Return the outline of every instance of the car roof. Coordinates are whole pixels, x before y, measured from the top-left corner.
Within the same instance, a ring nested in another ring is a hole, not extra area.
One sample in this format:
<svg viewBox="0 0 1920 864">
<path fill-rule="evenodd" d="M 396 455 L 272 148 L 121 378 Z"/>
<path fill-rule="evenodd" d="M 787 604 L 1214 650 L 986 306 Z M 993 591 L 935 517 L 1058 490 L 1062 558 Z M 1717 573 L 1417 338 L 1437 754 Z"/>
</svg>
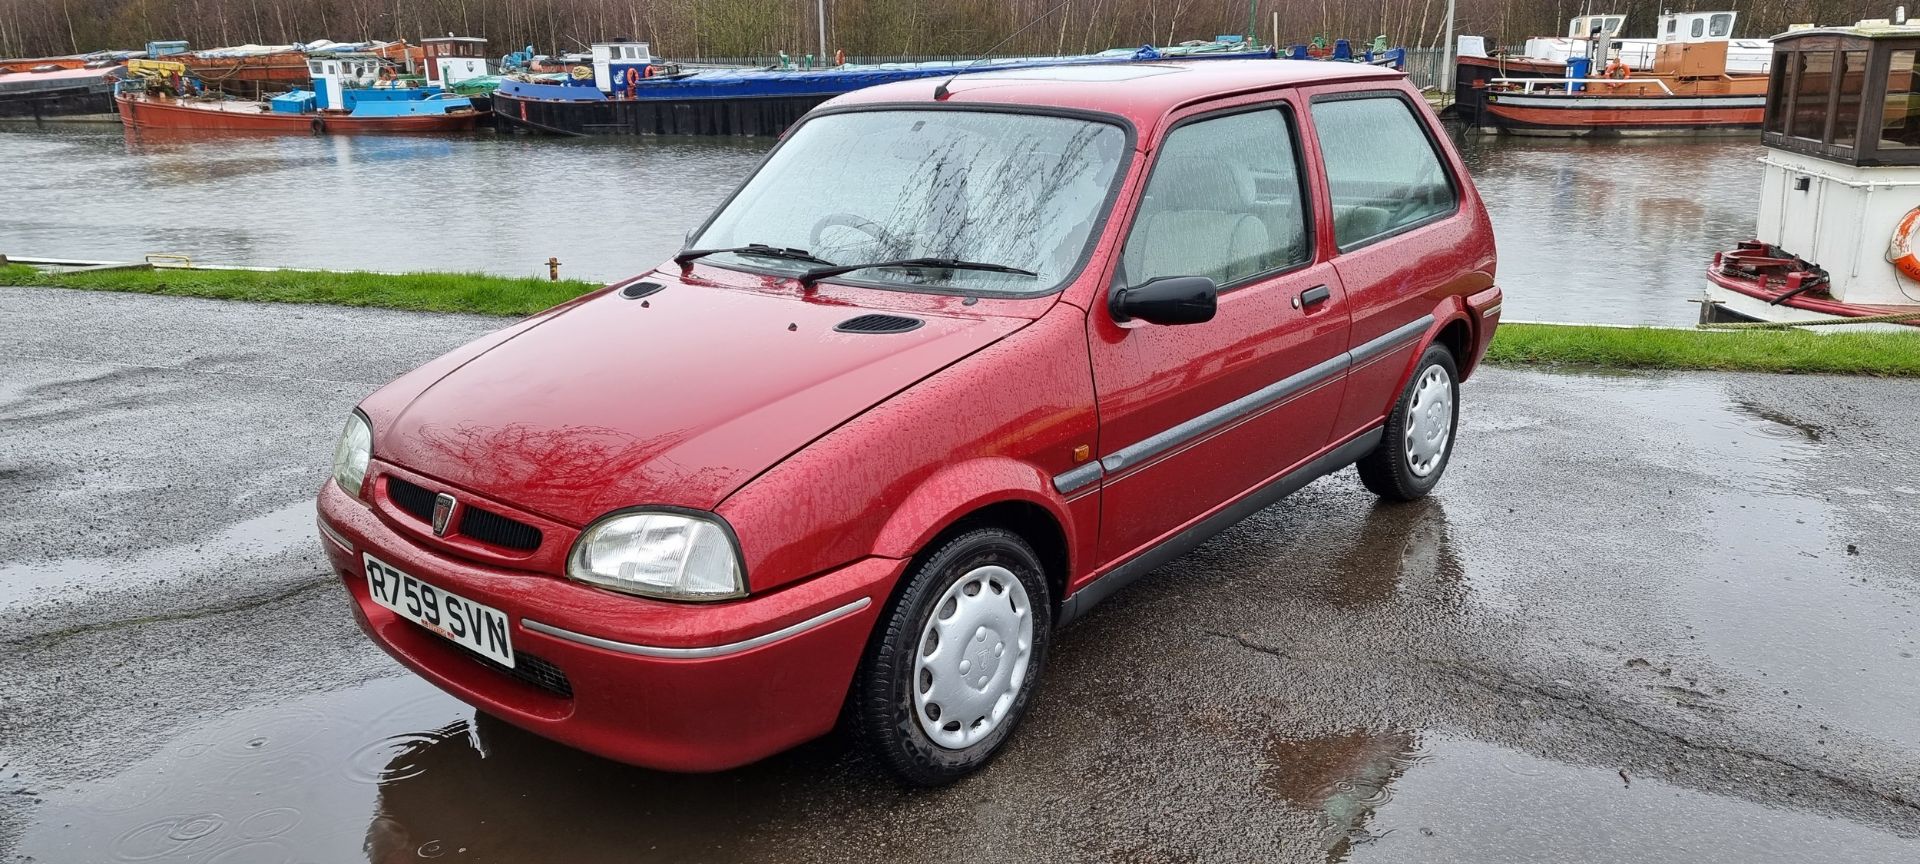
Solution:
<svg viewBox="0 0 1920 864">
<path fill-rule="evenodd" d="M 1405 78 L 1403 72 L 1360 63 L 1278 59 L 1202 60 L 1070 65 L 1004 69 L 959 75 L 953 78 L 926 78 L 874 86 L 843 95 L 827 103 L 829 107 L 847 107 L 865 104 L 935 102 L 935 89 L 948 80 L 946 103 L 1024 105 L 1103 111 L 1127 117 L 1143 129 L 1176 108 L 1212 97 L 1321 83 L 1355 81 L 1392 81 Z"/>
</svg>

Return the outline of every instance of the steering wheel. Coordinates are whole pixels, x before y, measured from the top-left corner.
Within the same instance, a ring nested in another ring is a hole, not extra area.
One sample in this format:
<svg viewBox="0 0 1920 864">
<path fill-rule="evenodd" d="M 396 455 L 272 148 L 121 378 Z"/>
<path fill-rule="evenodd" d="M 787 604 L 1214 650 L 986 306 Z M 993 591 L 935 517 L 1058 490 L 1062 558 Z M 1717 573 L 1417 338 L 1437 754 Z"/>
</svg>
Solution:
<svg viewBox="0 0 1920 864">
<path fill-rule="evenodd" d="M 1432 206 L 1435 202 L 1435 185 L 1429 181 L 1439 179 L 1440 170 L 1437 164 L 1427 164 L 1420 172 L 1413 182 L 1405 187 L 1407 193 L 1402 196 L 1390 212 L 1387 224 L 1397 226 L 1406 218 L 1414 215 L 1424 208 Z M 1445 187 L 1444 180 L 1439 186 Z"/>
<path fill-rule="evenodd" d="M 812 226 L 809 233 L 809 249 L 819 249 L 824 233 L 828 228 L 841 227 L 853 229 L 872 237 L 876 242 L 885 245 L 898 246 L 897 239 L 885 226 L 855 214 L 844 212 L 836 212 L 823 217 Z"/>
</svg>

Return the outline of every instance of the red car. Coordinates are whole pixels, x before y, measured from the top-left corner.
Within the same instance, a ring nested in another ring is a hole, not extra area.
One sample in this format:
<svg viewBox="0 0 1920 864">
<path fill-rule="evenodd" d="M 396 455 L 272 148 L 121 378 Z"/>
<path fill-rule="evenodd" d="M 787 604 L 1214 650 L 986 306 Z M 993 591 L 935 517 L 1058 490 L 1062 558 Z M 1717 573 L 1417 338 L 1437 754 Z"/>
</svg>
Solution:
<svg viewBox="0 0 1920 864">
<path fill-rule="evenodd" d="M 407 374 L 367 399 L 347 424 L 319 503 L 321 537 L 366 632 L 405 665 L 485 713 L 605 757 L 666 770 L 707 771 L 745 764 L 828 732 L 842 715 L 907 783 L 940 784 L 981 766 L 1004 744 L 1035 691 L 1053 631 L 1133 580 L 1316 478 L 1355 463 L 1367 488 L 1391 500 L 1421 497 L 1441 478 L 1454 442 L 1458 389 L 1492 338 L 1501 304 L 1491 226 L 1466 171 L 1431 113 L 1400 74 L 1354 64 L 1257 60 L 1009 71 L 876 87 L 833 100 L 799 123 L 671 263 L 496 332 Z"/>
</svg>

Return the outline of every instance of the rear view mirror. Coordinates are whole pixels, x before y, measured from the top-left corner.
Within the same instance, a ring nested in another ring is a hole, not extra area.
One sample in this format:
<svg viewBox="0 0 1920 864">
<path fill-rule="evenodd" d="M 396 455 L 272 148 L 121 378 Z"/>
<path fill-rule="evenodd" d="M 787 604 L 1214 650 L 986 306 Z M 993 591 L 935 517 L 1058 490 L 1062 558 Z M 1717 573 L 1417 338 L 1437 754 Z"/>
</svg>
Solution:
<svg viewBox="0 0 1920 864">
<path fill-rule="evenodd" d="M 1150 323 L 1168 325 L 1200 323 L 1211 320 L 1216 312 L 1218 290 L 1212 278 L 1202 276 L 1159 277 L 1139 286 L 1118 289 L 1112 296 L 1110 310 L 1117 321 L 1124 321 L 1136 318 Z"/>
</svg>

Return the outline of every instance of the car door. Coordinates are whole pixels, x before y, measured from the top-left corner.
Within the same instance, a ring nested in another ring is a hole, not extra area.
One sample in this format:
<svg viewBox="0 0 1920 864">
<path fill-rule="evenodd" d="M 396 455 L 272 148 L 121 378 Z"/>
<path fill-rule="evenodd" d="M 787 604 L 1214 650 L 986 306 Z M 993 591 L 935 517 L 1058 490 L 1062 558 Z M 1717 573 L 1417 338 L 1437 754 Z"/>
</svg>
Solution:
<svg viewBox="0 0 1920 864">
<path fill-rule="evenodd" d="M 1311 95 L 1309 111 L 1331 218 L 1331 239 L 1338 252 L 1332 264 L 1346 290 L 1352 323 L 1350 346 L 1353 358 L 1336 436 L 1364 429 L 1384 416 L 1396 398 L 1442 298 L 1463 291 L 1456 283 L 1468 273 L 1486 241 L 1462 213 L 1457 166 L 1440 144 L 1427 112 L 1404 91 L 1373 86 L 1369 89 L 1327 89 Z"/>
<path fill-rule="evenodd" d="M 1338 277 L 1321 253 L 1294 106 L 1286 102 L 1270 102 L 1179 116 L 1160 144 L 1127 232 L 1113 288 L 1120 289 L 1170 277 L 1210 276 L 1218 287 L 1218 308 L 1211 321 L 1174 326 L 1119 319 L 1107 303 L 1089 314 L 1092 363 L 1099 410 L 1101 466 L 1105 473 L 1099 535 L 1103 561 L 1123 561 L 1309 458 L 1329 442 L 1334 414 L 1340 405 L 1347 339 L 1347 305 Z"/>
</svg>

